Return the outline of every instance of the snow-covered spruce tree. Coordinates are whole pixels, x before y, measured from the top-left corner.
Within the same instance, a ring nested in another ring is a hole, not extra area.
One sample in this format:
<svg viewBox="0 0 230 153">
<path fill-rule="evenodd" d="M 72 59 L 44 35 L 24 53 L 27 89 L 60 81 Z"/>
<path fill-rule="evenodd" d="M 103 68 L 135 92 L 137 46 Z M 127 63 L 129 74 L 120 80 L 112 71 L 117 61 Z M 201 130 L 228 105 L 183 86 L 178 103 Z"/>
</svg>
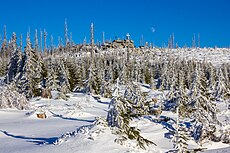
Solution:
<svg viewBox="0 0 230 153">
<path fill-rule="evenodd" d="M 84 84 L 85 76 L 84 78 L 83 73 L 84 69 L 83 71 L 82 66 L 80 66 L 80 62 L 78 65 L 77 63 L 77 69 L 76 67 L 77 71 L 75 71 L 75 76 L 76 82 L 74 91 L 80 91 L 84 88 Z"/>
<path fill-rule="evenodd" d="M 142 83 L 144 83 L 145 79 L 144 81 L 144 69 L 143 65 L 140 61 L 136 62 L 139 63 L 137 65 L 137 69 L 136 69 L 138 76 L 137 74 L 137 78 L 136 81 Z M 133 79 L 130 74 L 131 74 L 131 69 L 130 71 L 131 67 L 135 66 L 131 63 L 133 62 L 130 62 L 130 69 L 129 70 L 130 72 L 129 76 L 132 81 Z"/>
<path fill-rule="evenodd" d="M 154 66 L 154 71 L 153 69 L 154 73 L 154 79 L 158 80 L 157 81 L 156 86 L 157 89 L 160 89 L 162 81 L 162 77 L 161 77 L 163 73 L 162 69 L 163 71 L 163 65 L 164 65 L 162 61 L 159 61 L 159 59 L 155 61 Z"/>
<path fill-rule="evenodd" d="M 207 77 L 209 81 L 208 84 L 209 88 L 212 90 L 214 90 L 216 82 L 216 76 L 217 78 L 216 74 L 216 70 L 218 70 L 211 64 L 209 64 L 208 75 L 208 77 Z"/>
<path fill-rule="evenodd" d="M 226 83 L 229 88 L 230 85 L 230 72 L 229 65 L 227 64 L 223 64 L 222 67 L 225 79 L 226 79 Z"/>
<path fill-rule="evenodd" d="M 108 112 L 107 119 L 108 125 L 114 127 L 114 126 L 118 126 L 118 121 L 117 119 L 119 118 L 116 118 L 118 114 L 118 102 L 121 102 L 119 101 L 118 100 L 120 96 L 119 81 L 119 77 L 117 80 L 117 84 L 112 95 L 113 97 L 109 105 L 109 109 L 110 109 Z"/>
<path fill-rule="evenodd" d="M 206 74 L 207 82 L 207 93 L 210 98 L 210 100 L 215 100 L 215 92 L 216 78 L 216 74 L 215 70 L 216 70 L 214 66 L 210 64 L 208 64 L 208 66 L 205 76 Z"/>
<path fill-rule="evenodd" d="M 179 94 L 178 96 L 178 89 L 176 83 L 176 77 L 174 73 L 173 72 L 173 77 L 171 78 L 169 90 L 166 96 L 166 101 L 164 102 L 165 110 L 170 110 L 175 111 L 177 103 L 177 101 L 180 96 Z"/>
<path fill-rule="evenodd" d="M 191 80 L 187 79 L 190 77 L 187 77 L 191 75 L 189 69 L 190 69 L 188 65 L 188 61 L 184 59 L 181 61 L 181 66 L 180 67 L 182 68 L 179 68 L 183 71 L 184 75 L 183 77 L 185 88 L 185 89 L 189 89 L 190 87 L 190 82 L 189 81 Z"/>
<path fill-rule="evenodd" d="M 176 110 L 177 114 L 176 128 L 175 128 L 176 130 L 174 134 L 173 140 L 174 144 L 174 146 L 177 150 L 178 153 L 184 153 L 188 152 L 188 145 L 187 141 L 189 140 L 189 132 L 185 125 L 183 123 L 180 118 L 180 109 L 181 105 L 179 104 L 178 103 L 177 112 Z"/>
<path fill-rule="evenodd" d="M 9 44 L 7 39 L 6 30 L 6 26 L 4 26 L 4 37 L 1 45 L 0 54 L 1 59 L 0 66 L 0 76 L 5 76 L 6 74 L 7 66 L 10 60 L 11 54 L 12 54 L 12 50 L 10 49 L 9 48 Z"/>
<path fill-rule="evenodd" d="M 225 88 L 226 86 L 226 91 L 223 96 L 224 99 L 230 99 L 230 73 L 229 68 L 228 70 L 229 65 L 225 64 L 221 67 L 223 67 L 224 76 L 225 80 L 225 86 L 226 84 Z"/>
<path fill-rule="evenodd" d="M 41 85 L 40 85 L 43 78 L 42 77 L 42 71 L 41 64 L 42 62 L 40 57 L 39 59 L 39 56 L 33 49 L 31 45 L 30 39 L 30 35 L 28 33 L 27 36 L 27 44 L 25 48 L 23 57 L 21 61 L 20 62 L 20 68 L 19 73 L 16 79 L 17 79 L 17 86 L 19 93 L 23 93 L 27 98 L 30 98 L 36 96 L 40 96 L 41 94 Z"/>
<path fill-rule="evenodd" d="M 124 95 L 125 99 L 127 99 L 132 105 L 135 109 L 133 109 L 133 113 L 136 114 L 147 115 L 149 114 L 150 106 L 146 99 L 146 93 L 143 93 L 140 88 L 140 84 L 138 83 L 129 82 L 126 86 L 126 91 L 125 89 Z"/>
<path fill-rule="evenodd" d="M 167 87 L 166 90 L 169 90 L 170 86 L 172 86 L 174 83 L 175 87 L 178 87 L 177 78 L 176 79 L 179 69 L 180 65 L 177 59 L 175 59 L 171 57 L 167 60 L 169 60 L 167 64 L 167 61 L 164 61 L 163 65 L 167 65 L 168 67 L 167 71 L 166 72 L 162 72 L 162 73 L 166 73 L 166 81 L 165 81 L 167 86 L 165 87 Z"/>
<path fill-rule="evenodd" d="M 47 66 L 44 61 L 41 55 L 41 54 L 38 53 L 38 49 L 37 52 L 35 52 L 38 56 L 38 62 L 37 60 L 38 66 L 37 73 L 39 73 L 40 77 L 40 89 L 44 90 L 44 89 L 48 88 L 46 86 L 46 82 L 48 78 L 47 79 L 48 75 L 48 70 Z"/>
<path fill-rule="evenodd" d="M 197 63 L 194 74 L 193 75 L 193 80 L 189 95 L 189 104 L 188 106 L 190 111 L 188 111 L 191 119 L 194 119 L 194 129 L 193 136 L 197 143 L 201 144 L 202 146 L 202 143 L 205 139 L 210 140 L 212 136 L 215 131 L 215 127 L 213 125 L 217 122 L 216 113 L 216 108 L 215 104 L 211 101 L 207 95 L 206 96 L 207 91 L 205 86 L 207 81 L 206 81 L 203 73 L 200 69 L 200 65 L 201 64 Z"/>
<path fill-rule="evenodd" d="M 65 60 L 64 65 L 66 67 L 64 67 L 66 70 L 68 80 L 70 89 L 70 91 L 72 91 L 75 89 L 78 79 L 77 81 L 77 77 L 79 77 L 79 75 L 76 75 L 76 73 L 78 70 L 76 65 L 75 64 L 73 59 L 72 58 L 68 58 L 68 60 Z"/>
<path fill-rule="evenodd" d="M 22 59 L 22 55 L 21 51 L 17 48 L 16 39 L 16 35 L 14 32 L 11 40 L 11 41 L 9 45 L 9 47 L 12 51 L 12 55 L 10 61 L 8 65 L 5 81 L 7 83 L 9 83 L 14 80 L 19 71 L 20 62 Z"/>
<path fill-rule="evenodd" d="M 93 60 L 90 67 L 89 72 L 88 80 L 87 85 L 87 91 L 88 91 L 93 94 L 98 95 L 100 95 L 101 91 L 101 86 L 102 80 L 100 76 L 102 76 L 98 73 L 100 73 L 98 69 L 100 69 L 96 66 L 96 62 L 93 58 Z"/>
<path fill-rule="evenodd" d="M 154 77 L 155 77 L 153 66 L 152 64 L 154 64 L 150 62 L 149 64 L 150 66 L 151 79 L 151 83 L 150 86 L 152 89 L 156 89 L 156 82 Z"/>
<path fill-rule="evenodd" d="M 2 56 L 0 60 L 0 77 L 5 76 L 7 68 L 8 60 L 5 56 Z"/>
<path fill-rule="evenodd" d="M 101 95 L 106 98 L 112 98 L 112 86 L 110 81 L 108 81 L 104 80 L 103 82 L 102 80 L 102 86 L 100 87 L 102 87 L 101 91 Z"/>
<path fill-rule="evenodd" d="M 104 64 L 103 68 L 100 69 L 102 76 L 101 75 L 102 80 L 101 91 L 101 95 L 106 98 L 112 98 L 112 80 L 109 65 L 109 61 L 105 60 L 104 61 L 103 66 Z"/>
<path fill-rule="evenodd" d="M 80 59 L 82 74 L 82 78 L 84 89 L 87 90 L 87 84 L 88 86 L 87 82 L 88 83 L 89 74 L 90 70 L 89 72 L 90 66 L 90 61 L 88 57 L 84 57 Z"/>
<path fill-rule="evenodd" d="M 12 108 L 14 109 L 25 110 L 30 108 L 29 102 L 27 100 L 25 96 L 19 93 L 15 90 L 15 84 L 13 83 L 9 84 L 11 85 L 7 85 L 2 88 L 0 88 L 0 108 L 3 109 Z"/>
<path fill-rule="evenodd" d="M 178 153 L 184 153 L 189 152 L 188 149 L 188 142 L 187 142 L 189 139 L 189 132 L 185 125 L 182 123 L 181 122 L 178 126 L 177 130 L 176 128 L 176 133 L 175 137 L 176 141 L 174 142 L 175 144 L 174 148 L 175 147 L 177 149 Z"/>
<path fill-rule="evenodd" d="M 219 68 L 217 72 L 217 73 L 216 77 L 217 76 L 215 88 L 215 93 L 214 95 L 217 100 L 223 99 L 225 94 L 227 93 L 227 89 L 226 84 L 227 80 L 225 78 L 221 68 Z"/>
<path fill-rule="evenodd" d="M 3 58 L 1 56 L 0 59 L 0 77 L 4 76 L 5 71 L 4 70 Z"/>
<path fill-rule="evenodd" d="M 122 76 L 121 74 L 122 78 L 121 77 L 123 84 L 127 84 L 131 78 L 130 75 L 131 75 L 130 70 L 130 66 L 131 68 L 130 63 L 124 63 L 123 67 L 122 68 L 122 73 L 121 71 Z"/>
<path fill-rule="evenodd" d="M 48 73 L 46 81 L 46 88 L 52 91 L 58 91 L 59 87 L 60 88 L 59 84 L 58 75 L 58 65 L 53 58 L 52 56 L 50 59 L 49 57 L 46 61 L 47 65 Z"/>
<path fill-rule="evenodd" d="M 59 90 L 60 94 L 58 98 L 63 98 L 61 99 L 67 100 L 68 97 L 66 95 L 69 91 L 70 93 L 70 85 L 68 80 L 68 76 L 64 64 L 63 59 L 59 59 L 58 62 L 58 68 L 57 73 L 59 85 Z"/>
<path fill-rule="evenodd" d="M 114 84 L 119 76 L 119 71 L 120 73 L 119 68 L 119 66 L 117 62 L 115 64 L 115 61 L 110 61 L 109 71 L 111 76 L 111 78 L 112 84 L 113 82 Z"/>
<path fill-rule="evenodd" d="M 114 127 L 115 127 L 116 131 L 116 133 L 120 135 L 120 138 L 119 138 L 114 141 L 122 145 L 124 145 L 128 139 L 132 140 L 136 140 L 139 147 L 143 149 L 146 149 L 146 145 L 147 146 L 154 143 L 144 138 L 140 135 L 140 130 L 135 127 L 130 126 L 130 122 L 131 122 L 133 118 L 137 118 L 142 116 L 142 115 L 146 114 L 147 111 L 146 111 L 142 108 L 140 103 L 145 103 L 142 101 L 130 101 L 132 100 L 126 98 L 130 98 L 131 92 L 130 94 L 126 92 L 127 97 L 126 95 L 121 96 L 119 92 L 118 82 L 114 93 L 110 105 L 110 109 L 108 113 L 107 120 L 109 126 Z"/>
<path fill-rule="evenodd" d="M 178 107 L 178 104 L 180 104 L 181 113 L 188 113 L 189 110 L 187 109 L 188 101 L 188 95 L 185 80 L 185 75 L 184 70 L 179 66 L 181 65 L 176 65 L 177 69 L 173 71 L 176 71 L 171 73 L 173 74 L 170 81 L 171 82 L 170 85 L 168 93 L 166 95 L 166 99 L 164 103 L 165 108 L 163 109 L 167 110 L 171 110 L 175 112 L 177 107 Z"/>
<path fill-rule="evenodd" d="M 183 118 L 185 117 L 189 117 L 190 112 L 189 112 L 190 110 L 188 106 L 189 105 L 188 101 L 189 97 L 188 96 L 188 92 L 186 87 L 185 80 L 184 71 L 182 70 L 181 69 L 178 73 L 178 78 L 177 76 L 178 82 L 178 92 L 177 90 L 175 97 L 176 95 L 176 100 L 177 106 L 179 110 L 179 114 L 178 115 Z"/>
<path fill-rule="evenodd" d="M 169 76 L 168 65 L 166 62 L 163 66 L 162 74 L 159 80 L 159 84 L 160 88 L 159 86 L 160 90 L 164 91 L 162 90 L 169 90 L 170 89 L 169 80 L 170 79 Z"/>
<path fill-rule="evenodd" d="M 144 67 L 144 82 L 147 84 L 152 85 L 152 80 L 151 77 L 152 79 L 151 73 L 150 66 L 147 62 Z"/>
<path fill-rule="evenodd" d="M 9 54 L 8 45 L 7 37 L 6 32 L 6 26 L 4 26 L 4 37 L 2 42 L 1 51 L 1 57 L 7 59 Z"/>
<path fill-rule="evenodd" d="M 190 60 L 187 62 L 187 72 L 185 74 L 186 78 L 186 82 L 188 90 L 190 88 L 191 88 L 194 76 L 193 76 L 195 69 L 195 65 L 196 61 L 195 63 L 194 59 Z"/>
</svg>

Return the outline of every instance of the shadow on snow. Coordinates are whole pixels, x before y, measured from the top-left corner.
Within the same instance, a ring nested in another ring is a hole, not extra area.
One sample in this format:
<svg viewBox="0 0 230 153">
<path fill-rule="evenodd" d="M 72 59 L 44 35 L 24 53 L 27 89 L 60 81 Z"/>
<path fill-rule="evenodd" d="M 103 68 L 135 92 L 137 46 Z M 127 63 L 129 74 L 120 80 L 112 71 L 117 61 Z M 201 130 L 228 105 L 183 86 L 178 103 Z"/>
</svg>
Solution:
<svg viewBox="0 0 230 153">
<path fill-rule="evenodd" d="M 69 120 L 79 121 L 92 123 L 96 120 L 95 119 L 93 120 L 82 119 L 74 118 L 67 117 L 63 117 L 63 115 L 57 114 L 53 113 L 55 112 L 49 111 L 53 116 L 53 117 L 57 117 L 62 119 Z"/>
<path fill-rule="evenodd" d="M 175 133 L 175 128 L 171 125 L 176 122 L 175 121 L 175 120 L 166 116 L 161 116 L 158 118 L 154 119 L 150 116 L 145 116 L 144 118 L 148 119 L 150 121 L 155 123 L 160 124 L 164 127 L 162 128 L 168 129 L 166 130 L 170 131 L 164 134 L 165 138 L 171 139 L 173 135 L 174 131 Z"/>
<path fill-rule="evenodd" d="M 0 130 L 0 132 L 1 132 L 7 136 L 10 137 L 17 139 L 20 139 L 27 140 L 27 142 L 31 142 L 35 144 L 36 145 L 49 144 L 53 144 L 58 138 L 59 137 L 44 138 L 28 137 L 26 136 L 16 135 L 9 133 L 10 132 Z"/>
</svg>

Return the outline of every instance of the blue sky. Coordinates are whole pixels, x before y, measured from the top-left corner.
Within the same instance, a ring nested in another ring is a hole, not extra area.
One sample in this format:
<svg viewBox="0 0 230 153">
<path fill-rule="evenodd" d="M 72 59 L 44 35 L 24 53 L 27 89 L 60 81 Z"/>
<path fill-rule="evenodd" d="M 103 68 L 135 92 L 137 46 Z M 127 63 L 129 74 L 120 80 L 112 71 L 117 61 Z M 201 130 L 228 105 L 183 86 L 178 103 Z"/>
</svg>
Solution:
<svg viewBox="0 0 230 153">
<path fill-rule="evenodd" d="M 13 31 L 18 35 L 22 32 L 24 39 L 29 26 L 33 36 L 35 29 L 41 30 L 45 28 L 48 33 L 48 38 L 52 34 L 57 45 L 57 37 L 59 36 L 64 37 L 64 21 L 67 17 L 69 32 L 72 32 L 74 41 L 78 43 L 82 42 L 85 36 L 89 40 L 89 33 L 90 23 L 94 21 L 95 29 L 95 41 L 102 41 L 102 31 L 104 31 L 106 40 L 113 39 L 116 37 L 125 38 L 126 33 L 130 33 L 131 37 L 135 42 L 135 45 L 139 46 L 141 36 L 143 35 L 145 41 L 152 42 L 158 46 L 162 46 L 163 42 L 167 44 L 168 37 L 174 32 L 176 42 L 181 46 L 188 45 L 186 46 L 191 46 L 192 38 L 194 34 L 200 34 L 201 44 L 202 47 L 206 46 L 211 47 L 216 45 L 220 47 L 230 47 L 230 0 L 111 0 L 28 0 L 5 0 L 1 2 L 0 25 L 1 35 L 3 32 L 3 26 L 7 25 L 7 36 L 9 39 Z M 155 32 L 150 29 L 153 27 Z"/>
</svg>

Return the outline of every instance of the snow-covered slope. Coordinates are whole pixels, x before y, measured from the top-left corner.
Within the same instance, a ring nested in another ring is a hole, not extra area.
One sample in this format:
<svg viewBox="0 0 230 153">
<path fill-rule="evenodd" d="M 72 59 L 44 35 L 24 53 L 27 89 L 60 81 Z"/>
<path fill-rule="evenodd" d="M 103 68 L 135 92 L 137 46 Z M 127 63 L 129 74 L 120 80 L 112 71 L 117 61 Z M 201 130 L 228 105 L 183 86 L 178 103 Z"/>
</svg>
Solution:
<svg viewBox="0 0 230 153">
<path fill-rule="evenodd" d="M 95 119 L 99 117 L 105 118 L 107 114 L 109 99 L 105 99 L 97 100 L 88 95 L 80 94 L 71 94 L 69 101 L 59 100 L 53 100 L 36 98 L 31 100 L 31 104 L 34 109 L 33 111 L 4 110 L 0 110 L 0 147 L 1 153 L 39 153 L 43 152 L 50 153 L 74 153 L 81 153 L 104 152 L 114 153 L 127 152 L 147 152 L 151 153 L 166 152 L 173 149 L 173 144 L 170 137 L 170 129 L 173 128 L 170 123 L 177 117 L 171 112 L 163 112 L 159 118 L 170 117 L 172 120 L 165 122 L 164 121 L 158 122 L 157 117 L 152 116 L 134 120 L 131 124 L 141 129 L 142 136 L 154 142 L 158 146 L 152 145 L 144 151 L 135 147 L 135 142 L 129 141 L 124 147 L 114 142 L 117 136 L 113 134 L 109 127 L 99 125 L 95 125 Z M 216 149 L 219 148 L 229 147 L 229 145 L 218 143 L 210 143 L 204 145 L 204 148 Z M 48 117 L 45 119 L 39 119 L 36 114 L 42 113 L 40 112 L 45 112 Z M 192 140 L 189 144 L 190 149 L 198 146 Z M 151 95 L 160 95 L 156 92 L 152 92 Z M 229 149 L 224 149 L 225 153 Z"/>
</svg>

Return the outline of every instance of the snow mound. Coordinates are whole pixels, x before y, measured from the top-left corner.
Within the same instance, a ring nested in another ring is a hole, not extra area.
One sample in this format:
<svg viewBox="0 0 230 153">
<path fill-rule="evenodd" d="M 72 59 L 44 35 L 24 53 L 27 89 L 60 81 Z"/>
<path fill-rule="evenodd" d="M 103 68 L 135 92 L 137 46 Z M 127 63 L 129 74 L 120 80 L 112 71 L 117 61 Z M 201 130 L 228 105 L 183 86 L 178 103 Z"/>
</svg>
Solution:
<svg viewBox="0 0 230 153">
<path fill-rule="evenodd" d="M 98 117 L 93 124 L 84 126 L 82 126 L 75 131 L 71 132 L 67 132 L 57 139 L 54 143 L 54 145 L 61 145 L 66 143 L 70 145 L 70 144 L 78 146 L 85 146 L 83 147 L 88 149 L 83 151 L 86 152 L 114 152 L 118 152 L 143 153 L 156 153 L 161 152 L 156 146 L 152 145 L 146 148 L 146 150 L 140 149 L 140 147 L 138 147 L 137 142 L 132 140 L 128 140 L 122 145 L 120 145 L 117 141 L 119 136 L 117 135 L 116 134 L 116 128 L 112 128 L 108 127 L 107 122 L 102 118 Z M 89 147 L 92 146 L 92 143 L 94 147 Z M 80 143 L 81 145 L 78 144 Z"/>
<path fill-rule="evenodd" d="M 75 136 L 80 135 L 87 139 L 91 140 L 95 140 L 97 136 L 98 136 L 106 129 L 104 128 L 108 128 L 108 126 L 107 126 L 105 121 L 101 121 L 100 117 L 99 119 L 96 119 L 96 120 L 93 124 L 79 127 L 76 131 L 71 132 L 67 132 L 57 139 L 54 143 L 55 145 L 59 145 L 66 141 L 72 137 L 77 137 Z"/>
<path fill-rule="evenodd" d="M 76 110 L 72 111 L 68 111 L 65 115 L 64 113 L 63 117 L 75 118 L 82 117 L 94 117 L 95 115 L 85 112 Z"/>
</svg>

